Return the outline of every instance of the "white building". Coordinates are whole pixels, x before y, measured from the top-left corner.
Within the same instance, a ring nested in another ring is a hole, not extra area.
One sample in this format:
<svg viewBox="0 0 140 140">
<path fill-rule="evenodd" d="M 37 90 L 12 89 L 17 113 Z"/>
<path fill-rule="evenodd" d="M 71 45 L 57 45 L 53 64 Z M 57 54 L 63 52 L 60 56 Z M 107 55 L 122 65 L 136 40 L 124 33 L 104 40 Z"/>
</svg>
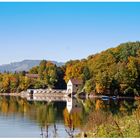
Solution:
<svg viewBox="0 0 140 140">
<path fill-rule="evenodd" d="M 76 93 L 81 86 L 82 86 L 83 82 L 82 80 L 74 79 L 70 79 L 67 84 L 67 93 Z"/>
</svg>

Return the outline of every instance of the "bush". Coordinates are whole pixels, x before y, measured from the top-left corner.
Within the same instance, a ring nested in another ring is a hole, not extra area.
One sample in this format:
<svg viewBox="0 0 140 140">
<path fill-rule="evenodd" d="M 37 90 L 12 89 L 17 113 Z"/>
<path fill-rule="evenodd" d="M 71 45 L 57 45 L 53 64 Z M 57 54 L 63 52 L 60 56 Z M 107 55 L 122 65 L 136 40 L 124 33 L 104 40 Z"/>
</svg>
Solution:
<svg viewBox="0 0 140 140">
<path fill-rule="evenodd" d="M 87 123 L 84 128 L 84 132 L 86 133 L 87 137 L 98 138 L 124 138 L 122 137 L 129 138 L 134 138 L 132 137 L 139 138 L 140 136 L 140 127 L 139 118 L 136 117 L 136 113 L 131 115 L 127 115 L 122 117 L 123 116 L 113 116 L 104 112 L 98 111 L 100 112 L 95 111 L 97 112 L 92 112 L 89 117 L 89 119 Z M 79 136 L 80 138 L 80 135 Z"/>
<path fill-rule="evenodd" d="M 129 87 L 128 88 L 124 90 L 124 95 L 130 96 L 134 96 L 134 92 L 133 88 Z"/>
</svg>

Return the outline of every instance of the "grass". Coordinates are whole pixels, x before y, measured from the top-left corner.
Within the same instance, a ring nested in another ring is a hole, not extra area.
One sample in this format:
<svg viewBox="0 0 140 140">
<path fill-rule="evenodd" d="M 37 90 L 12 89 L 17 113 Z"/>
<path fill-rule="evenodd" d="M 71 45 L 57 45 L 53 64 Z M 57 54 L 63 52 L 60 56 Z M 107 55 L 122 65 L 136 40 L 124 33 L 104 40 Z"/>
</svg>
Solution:
<svg viewBox="0 0 140 140">
<path fill-rule="evenodd" d="M 103 112 L 99 111 L 95 111 L 91 113 L 90 114 L 87 122 L 85 126 L 82 130 L 82 133 L 79 134 L 75 137 L 86 137 L 84 136 L 91 138 L 140 138 L 140 111 L 138 108 L 132 115 L 128 115 L 122 116 L 123 115 L 118 116 L 116 115 L 114 116 L 110 113 Z"/>
</svg>

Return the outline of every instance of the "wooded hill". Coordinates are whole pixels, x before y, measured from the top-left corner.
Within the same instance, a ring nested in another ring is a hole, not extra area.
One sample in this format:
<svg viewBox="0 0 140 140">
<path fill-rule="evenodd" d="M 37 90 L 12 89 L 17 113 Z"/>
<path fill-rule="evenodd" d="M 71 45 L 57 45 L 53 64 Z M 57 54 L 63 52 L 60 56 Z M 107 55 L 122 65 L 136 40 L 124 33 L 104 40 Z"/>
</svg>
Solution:
<svg viewBox="0 0 140 140">
<path fill-rule="evenodd" d="M 137 96 L 140 90 L 140 42 L 127 42 L 129 43 L 125 43 L 121 44 L 115 48 L 111 48 L 107 50 L 97 54 L 88 56 L 88 58 L 82 60 L 70 61 L 66 63 L 65 79 L 66 81 L 71 77 L 80 78 L 84 80 L 85 82 L 84 88 L 86 92 L 90 92 L 93 91 L 97 93 L 104 93 L 114 94 L 114 92 L 119 93 L 125 94 L 129 95 L 128 94 L 132 95 L 133 93 Z"/>
<path fill-rule="evenodd" d="M 45 60 L 41 61 L 40 65 L 33 68 L 29 70 L 29 73 L 34 74 L 38 74 L 39 78 L 35 80 L 34 79 L 30 79 L 23 74 L 22 76 L 18 73 L 13 74 L 11 73 L 9 74 L 5 73 L 0 75 L 0 92 L 12 92 L 18 89 L 20 90 L 18 91 L 25 90 L 28 88 L 44 88 L 48 87 L 57 88 L 66 88 L 66 82 L 71 78 L 75 78 L 84 80 L 84 84 L 80 90 L 84 89 L 88 93 L 93 92 L 99 94 L 110 94 L 114 95 L 119 94 L 128 95 L 139 95 L 140 89 L 140 42 L 129 42 L 121 44 L 115 48 L 111 48 L 101 52 L 97 54 L 88 56 L 87 59 L 77 60 L 72 60 L 68 61 L 64 66 L 59 67 L 52 63 Z M 9 78 L 13 76 L 15 78 Z M 11 86 L 13 88 L 7 88 Z M 5 87 L 4 91 L 2 89 Z M 20 77 L 19 79 L 16 77 Z"/>
</svg>

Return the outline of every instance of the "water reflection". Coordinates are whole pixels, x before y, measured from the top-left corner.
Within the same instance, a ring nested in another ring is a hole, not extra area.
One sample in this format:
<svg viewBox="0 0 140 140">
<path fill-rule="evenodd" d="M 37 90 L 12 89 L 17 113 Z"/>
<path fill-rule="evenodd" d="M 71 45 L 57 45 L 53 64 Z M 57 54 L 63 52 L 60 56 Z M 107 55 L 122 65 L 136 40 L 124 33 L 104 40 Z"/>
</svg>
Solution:
<svg viewBox="0 0 140 140">
<path fill-rule="evenodd" d="M 68 98 L 66 101 L 66 107 L 63 112 L 65 126 L 68 128 L 65 128 L 66 133 L 71 137 L 74 137 L 75 132 L 75 128 L 80 128 L 80 127 L 82 124 L 83 116 L 84 118 L 83 112 L 83 108 L 82 104 L 80 104 L 76 98 Z"/>
<path fill-rule="evenodd" d="M 39 133 L 40 137 L 72 137 L 80 131 L 87 121 L 87 119 L 90 113 L 94 111 L 98 111 L 109 112 L 113 114 L 111 115 L 124 115 L 128 114 L 129 115 L 140 108 L 140 102 L 133 99 L 123 99 L 115 100 L 111 99 L 106 101 L 96 98 L 91 99 L 87 99 L 65 98 L 65 100 L 61 101 L 56 100 L 52 102 L 31 100 L 31 101 L 19 97 L 1 96 L 0 97 L 0 116 L 9 116 L 13 115 L 16 117 L 24 117 L 31 121 L 35 122 L 39 127 L 40 128 L 40 132 Z M 139 111 L 136 112 L 138 117 L 140 116 L 138 112 Z"/>
</svg>

